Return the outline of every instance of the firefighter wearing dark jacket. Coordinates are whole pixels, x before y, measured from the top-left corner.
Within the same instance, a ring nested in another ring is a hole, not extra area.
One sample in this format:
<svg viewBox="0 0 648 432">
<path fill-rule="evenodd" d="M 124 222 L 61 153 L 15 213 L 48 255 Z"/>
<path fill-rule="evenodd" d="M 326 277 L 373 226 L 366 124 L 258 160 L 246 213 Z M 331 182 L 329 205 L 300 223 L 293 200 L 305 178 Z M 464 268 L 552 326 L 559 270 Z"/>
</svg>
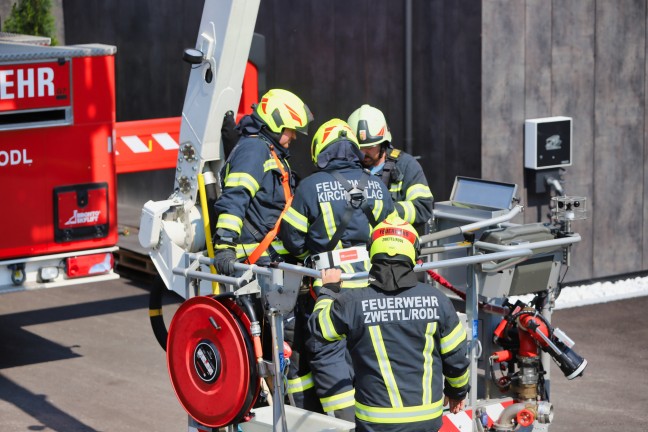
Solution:
<svg viewBox="0 0 648 432">
<path fill-rule="evenodd" d="M 414 157 L 391 146 L 392 137 L 384 116 L 380 110 L 365 103 L 351 114 L 347 122 L 354 131 L 358 138 L 360 147 L 364 154 L 363 165 L 387 184 L 399 215 L 403 219 L 415 226 L 419 233 L 425 233 L 426 225 L 432 216 L 434 198 L 420 164 Z"/>
<path fill-rule="evenodd" d="M 241 135 L 221 171 L 222 192 L 215 204 L 217 217 L 214 236 L 215 254 L 214 261 L 217 271 L 222 274 L 230 274 L 234 272 L 233 264 L 238 261 L 255 262 L 277 260 L 278 256 L 286 254 L 281 242 L 275 239 L 280 218 L 292 198 L 295 182 L 288 163 L 290 143 L 296 138 L 296 132 L 307 133 L 307 127 L 313 118 L 309 109 L 299 97 L 286 90 L 272 89 L 266 93 L 250 115 L 243 117 L 237 126 Z"/>
<path fill-rule="evenodd" d="M 449 403 L 450 412 L 456 413 L 464 408 L 464 400 L 469 388 L 469 378 L 466 333 L 450 300 L 436 288 L 418 281 L 413 269 L 418 250 L 418 235 L 412 226 L 398 217 L 391 217 L 376 227 L 372 234 L 370 248 L 371 266 L 369 284 L 364 288 L 339 292 L 340 273 L 333 270 L 322 271 L 322 277 L 325 284 L 316 306 L 321 312 L 311 320 L 314 342 L 335 342 L 345 338 L 352 357 L 355 373 L 355 405 L 356 431 L 394 432 L 437 431 L 442 425 L 443 405 Z M 324 350 L 314 354 L 317 361 L 331 355 L 329 351 Z"/>
<path fill-rule="evenodd" d="M 347 124 L 339 119 L 332 119 L 322 125 L 314 136 L 311 148 L 312 159 L 319 171 L 302 180 L 297 188 L 292 204 L 281 222 L 280 236 L 287 250 L 318 269 L 339 266 L 345 273 L 368 272 L 369 261 L 366 246 L 372 227 L 392 213 L 394 208 L 386 186 L 363 169 L 360 162 L 362 157 L 355 136 Z M 318 376 L 329 367 L 343 372 L 347 380 L 351 380 L 353 373 L 345 359 L 345 351 L 342 345 L 340 362 L 320 365 L 309 364 L 303 358 L 300 367 L 300 377 L 288 381 L 289 392 L 294 389 L 309 390 L 315 386 L 324 410 L 330 412 L 353 405 L 353 395 L 340 393 L 326 383 L 319 383 Z M 311 314 L 314 300 L 309 295 L 300 297 L 298 308 L 295 340 L 298 341 L 297 331 L 306 331 L 306 319 Z M 366 280 L 344 281 L 342 288 L 353 288 L 366 285 Z M 322 282 L 316 278 L 313 291 L 315 296 Z"/>
</svg>

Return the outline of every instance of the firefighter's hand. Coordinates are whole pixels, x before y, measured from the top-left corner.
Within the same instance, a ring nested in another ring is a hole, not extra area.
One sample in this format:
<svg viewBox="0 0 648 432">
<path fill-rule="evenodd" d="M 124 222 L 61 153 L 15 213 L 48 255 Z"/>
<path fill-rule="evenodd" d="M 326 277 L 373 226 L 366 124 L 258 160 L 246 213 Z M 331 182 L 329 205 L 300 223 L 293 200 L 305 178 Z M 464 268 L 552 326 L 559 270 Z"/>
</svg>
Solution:
<svg viewBox="0 0 648 432">
<path fill-rule="evenodd" d="M 463 410 L 464 410 L 465 406 L 465 399 L 457 400 L 459 399 L 452 399 L 446 396 L 444 400 L 444 406 L 449 404 L 449 411 L 454 414 L 458 413 Z"/>
<path fill-rule="evenodd" d="M 221 130 L 221 135 L 223 142 L 224 147 L 225 155 L 228 155 L 237 143 L 240 137 L 239 131 L 236 128 L 236 122 L 233 111 L 230 110 L 225 114 Z"/>
<path fill-rule="evenodd" d="M 341 270 L 336 268 L 329 269 L 323 269 L 321 272 L 322 285 L 331 284 L 338 284 L 341 280 Z"/>
<path fill-rule="evenodd" d="M 233 274 L 235 270 L 233 265 L 237 262 L 235 251 L 231 248 L 226 248 L 222 249 L 217 249 L 215 252 L 213 261 L 216 269 L 219 274 L 225 275 L 229 275 Z"/>
</svg>

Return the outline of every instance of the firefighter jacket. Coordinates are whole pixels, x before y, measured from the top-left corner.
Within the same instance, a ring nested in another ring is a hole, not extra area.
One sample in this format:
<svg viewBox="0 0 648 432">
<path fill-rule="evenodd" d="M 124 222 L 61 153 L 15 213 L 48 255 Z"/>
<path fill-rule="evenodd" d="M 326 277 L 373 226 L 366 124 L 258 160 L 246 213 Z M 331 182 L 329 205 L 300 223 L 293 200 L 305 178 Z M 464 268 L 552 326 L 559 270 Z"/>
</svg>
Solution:
<svg viewBox="0 0 648 432">
<path fill-rule="evenodd" d="M 324 168 L 301 181 L 296 191 L 291 205 L 281 222 L 280 236 L 286 249 L 293 255 L 302 259 L 328 251 L 331 241 L 338 231 L 346 212 L 352 212 L 345 227 L 340 233 L 340 240 L 330 249 L 341 249 L 357 246 L 365 247 L 370 235 L 371 225 L 366 211 L 370 212 L 374 223 L 379 223 L 395 210 L 386 186 L 376 178 L 370 175 L 361 167 L 359 150 L 354 151 L 349 142 L 342 141 L 324 149 L 320 155 L 320 161 L 325 160 Z M 334 389 L 319 385 L 318 377 L 320 373 L 327 374 L 325 369 L 329 365 L 323 365 L 316 370 L 310 368 L 307 355 L 304 351 L 298 377 L 292 377 L 288 382 L 288 392 L 309 390 L 316 386 L 316 392 L 326 412 L 338 409 L 336 404 L 330 404 L 330 399 L 343 398 L 349 395 L 336 394 Z M 348 201 L 344 185 L 334 176 L 333 172 L 355 185 L 365 183 L 366 208 L 354 208 Z M 339 347 L 321 347 L 341 352 L 341 363 L 330 366 L 340 370 L 344 369 L 344 373 L 350 380 L 353 375 L 350 363 L 344 360 L 345 346 L 342 340 Z M 296 326 L 302 327 L 308 336 L 307 322 L 312 312 L 312 303 L 296 311 Z M 368 260 L 339 266 L 346 273 L 353 273 L 368 270 Z M 343 288 L 366 286 L 367 280 L 345 280 Z M 312 284 L 316 293 L 321 285 L 321 279 L 316 279 Z M 352 396 L 342 408 L 352 406 L 354 400 Z"/>
<path fill-rule="evenodd" d="M 242 135 L 221 171 L 221 185 L 222 193 L 214 205 L 217 214 L 215 244 L 216 249 L 235 246 L 237 258 L 242 261 L 251 254 L 263 238 L 274 226 L 285 206 L 286 199 L 282 185 L 282 176 L 278 161 L 291 178 L 291 192 L 295 185 L 288 162 L 289 154 L 288 150 L 280 146 L 270 134 L 265 134 L 260 121 L 252 116 L 245 116 L 238 125 Z M 280 241 L 273 241 L 270 249 L 280 254 L 287 254 Z M 271 149 L 276 153 L 277 160 L 272 156 Z M 267 250 L 262 256 L 268 256 Z"/>
<path fill-rule="evenodd" d="M 401 218 L 415 226 L 419 232 L 423 232 L 424 225 L 432 216 L 434 198 L 420 164 L 414 157 L 397 149 L 388 147 L 386 161 L 382 168 L 373 173 L 382 178 L 389 188 L 390 193 L 396 209 Z"/>
<path fill-rule="evenodd" d="M 325 168 L 309 176 L 301 181 L 297 189 L 291 206 L 286 213 L 281 223 L 280 236 L 286 249 L 293 255 L 301 259 L 333 249 L 342 249 L 354 246 L 366 246 L 371 230 L 371 223 L 379 223 L 395 210 L 385 185 L 362 169 L 359 159 L 355 157 L 350 160 L 336 159 L 330 161 Z M 331 172 L 335 172 L 354 185 L 362 183 L 364 176 L 366 204 L 374 220 L 370 221 L 365 209 L 359 207 L 355 208 L 348 202 L 345 187 Z M 352 211 L 351 216 L 343 230 L 339 241 L 331 249 L 329 244 L 339 228 L 346 211 Z M 368 261 L 362 265 L 346 268 L 342 265 L 342 270 L 346 273 L 361 271 L 368 271 Z M 343 288 L 352 287 L 354 281 L 345 281 Z"/>
<path fill-rule="evenodd" d="M 374 272 L 381 272 L 389 278 L 399 274 L 391 268 L 393 264 L 373 264 L 371 271 L 370 285 L 364 288 L 343 291 L 335 297 L 321 296 L 316 306 L 320 313 L 315 319 L 311 319 L 313 333 L 312 338 L 325 343 L 334 343 L 345 338 L 352 358 L 355 375 L 355 410 L 357 431 L 436 431 L 441 427 L 444 395 L 454 399 L 463 399 L 469 389 L 469 380 L 466 333 L 450 300 L 436 288 L 417 281 L 414 272 L 404 272 L 407 283 L 397 283 L 405 288 L 385 290 L 384 281 L 373 279 Z M 322 350 L 313 354 L 315 362 L 339 362 L 340 352 Z M 331 375 L 330 386 L 349 381 Z"/>
</svg>

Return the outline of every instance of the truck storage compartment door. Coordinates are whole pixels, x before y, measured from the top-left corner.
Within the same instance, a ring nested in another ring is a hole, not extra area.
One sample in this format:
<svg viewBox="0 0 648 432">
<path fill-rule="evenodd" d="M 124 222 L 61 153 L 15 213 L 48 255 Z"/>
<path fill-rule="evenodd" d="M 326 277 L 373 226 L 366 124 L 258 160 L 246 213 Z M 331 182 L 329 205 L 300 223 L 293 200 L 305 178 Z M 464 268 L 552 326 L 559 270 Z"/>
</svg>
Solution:
<svg viewBox="0 0 648 432">
<path fill-rule="evenodd" d="M 109 222 L 108 189 L 107 183 L 91 183 L 58 187 L 54 189 L 54 232 L 55 241 L 59 243 L 87 239 L 102 238 L 108 235 Z"/>
</svg>

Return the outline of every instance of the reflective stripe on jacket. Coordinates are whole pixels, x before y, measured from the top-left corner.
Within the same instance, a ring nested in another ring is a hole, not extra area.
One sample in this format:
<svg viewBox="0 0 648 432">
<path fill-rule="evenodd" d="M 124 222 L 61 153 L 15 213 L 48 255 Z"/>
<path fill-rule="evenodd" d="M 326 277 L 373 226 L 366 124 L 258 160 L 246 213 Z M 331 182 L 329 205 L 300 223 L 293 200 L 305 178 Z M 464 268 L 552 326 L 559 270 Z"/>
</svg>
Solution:
<svg viewBox="0 0 648 432">
<path fill-rule="evenodd" d="M 284 216 L 281 225 L 280 236 L 286 249 L 294 255 L 303 259 L 307 256 L 329 251 L 328 245 L 340 225 L 348 204 L 344 186 L 327 171 L 334 170 L 350 181 L 356 183 L 365 175 L 358 161 L 331 161 L 326 170 L 317 172 L 302 180 L 295 193 L 292 205 Z M 372 176 L 367 180 L 366 193 L 368 205 L 377 223 L 383 220 L 395 210 L 387 188 L 379 179 Z M 367 243 L 371 229 L 368 218 L 361 208 L 355 208 L 339 242 L 331 249 L 340 249 Z"/>
<path fill-rule="evenodd" d="M 274 226 L 282 212 L 286 202 L 281 182 L 281 172 L 270 152 L 270 143 L 266 138 L 259 136 L 243 136 L 233 150 L 221 172 L 222 192 L 215 205 L 217 217 L 216 230 L 227 230 L 237 247 L 237 258 L 242 259 L 248 256 L 259 243 L 244 225 L 245 218 L 257 232 L 257 238 L 263 238 Z M 273 147 L 287 172 L 290 168 L 287 161 L 288 151 L 277 145 Z M 276 242 L 272 245 L 280 253 L 283 248 L 280 242 Z"/>
<path fill-rule="evenodd" d="M 352 358 L 355 375 L 355 407 L 358 430 L 379 431 L 395 430 L 406 431 L 437 430 L 441 425 L 444 394 L 455 399 L 462 399 L 469 389 L 468 380 L 467 335 L 450 300 L 437 289 L 427 284 L 420 283 L 414 287 L 386 293 L 373 286 L 343 291 L 336 299 L 322 298 L 316 306 L 320 313 L 312 328 L 313 337 L 324 343 L 333 343 L 345 339 Z M 327 360 L 328 351 L 324 349 L 320 353 L 314 352 L 314 362 L 340 361 L 334 357 Z"/>
<path fill-rule="evenodd" d="M 396 209 L 400 217 L 411 224 L 419 226 L 427 222 L 432 216 L 434 199 L 426 178 L 421 166 L 417 160 L 412 156 L 404 152 L 400 152 L 395 164 L 395 168 L 400 172 L 401 178 L 397 180 L 391 180 L 389 184 L 389 190 Z M 379 177 L 382 176 L 382 169 L 374 174 Z"/>
</svg>

